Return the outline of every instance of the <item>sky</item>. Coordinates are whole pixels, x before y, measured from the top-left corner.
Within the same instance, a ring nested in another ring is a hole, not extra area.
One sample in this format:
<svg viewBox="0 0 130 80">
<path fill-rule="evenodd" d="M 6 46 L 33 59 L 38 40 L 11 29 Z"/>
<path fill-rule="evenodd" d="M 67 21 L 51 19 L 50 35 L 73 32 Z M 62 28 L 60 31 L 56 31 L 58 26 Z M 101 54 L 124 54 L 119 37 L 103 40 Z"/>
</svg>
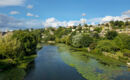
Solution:
<svg viewBox="0 0 130 80">
<path fill-rule="evenodd" d="M 10 29 L 18 29 L 35 28 L 39 28 L 48 27 L 53 26 L 51 27 L 66 26 L 71 26 L 85 23 L 90 24 L 95 24 L 102 23 L 113 20 L 124 20 L 124 18 L 130 17 L 130 0 L 0 0 L 0 28 L 1 30 Z"/>
</svg>

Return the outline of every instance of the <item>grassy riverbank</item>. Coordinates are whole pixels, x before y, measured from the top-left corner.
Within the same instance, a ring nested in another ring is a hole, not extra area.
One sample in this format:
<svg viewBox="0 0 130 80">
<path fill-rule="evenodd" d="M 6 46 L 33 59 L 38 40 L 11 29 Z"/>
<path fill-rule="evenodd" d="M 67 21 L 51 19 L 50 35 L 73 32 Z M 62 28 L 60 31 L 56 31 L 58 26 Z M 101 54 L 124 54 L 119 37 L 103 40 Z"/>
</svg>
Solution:
<svg viewBox="0 0 130 80">
<path fill-rule="evenodd" d="M 115 80 L 115 78 L 119 77 L 117 76 L 123 75 L 123 71 L 128 71 L 127 66 L 122 62 L 118 60 L 105 56 L 101 55 L 97 55 L 90 53 L 89 53 L 83 49 L 83 51 L 80 47 L 80 50 L 63 44 L 58 44 L 59 50 L 61 54 L 61 56 L 64 62 L 69 65 L 73 67 L 81 74 L 82 74 L 82 76 L 88 80 Z"/>
<path fill-rule="evenodd" d="M 16 66 L 9 68 L 6 70 L 0 72 L 0 80 L 23 80 L 26 74 L 26 72 L 30 63 L 34 61 L 34 60 L 37 55 L 35 54 L 30 56 L 25 56 L 23 60 L 20 60 L 18 64 Z"/>
</svg>

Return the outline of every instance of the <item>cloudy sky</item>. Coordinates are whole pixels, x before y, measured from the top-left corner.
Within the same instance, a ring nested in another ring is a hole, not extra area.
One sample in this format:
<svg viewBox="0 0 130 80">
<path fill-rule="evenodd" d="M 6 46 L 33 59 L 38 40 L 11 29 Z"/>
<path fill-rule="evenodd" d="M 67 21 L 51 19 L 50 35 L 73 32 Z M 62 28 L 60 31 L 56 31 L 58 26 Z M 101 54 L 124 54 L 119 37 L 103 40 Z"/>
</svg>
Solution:
<svg viewBox="0 0 130 80">
<path fill-rule="evenodd" d="M 112 20 L 122 20 L 125 18 L 130 17 L 130 0 L 0 0 L 0 29 L 16 29 L 35 28 L 40 28 L 52 26 L 52 27 L 63 26 L 70 26 L 84 23 L 85 22 L 88 24 L 94 24 L 101 23 Z"/>
</svg>

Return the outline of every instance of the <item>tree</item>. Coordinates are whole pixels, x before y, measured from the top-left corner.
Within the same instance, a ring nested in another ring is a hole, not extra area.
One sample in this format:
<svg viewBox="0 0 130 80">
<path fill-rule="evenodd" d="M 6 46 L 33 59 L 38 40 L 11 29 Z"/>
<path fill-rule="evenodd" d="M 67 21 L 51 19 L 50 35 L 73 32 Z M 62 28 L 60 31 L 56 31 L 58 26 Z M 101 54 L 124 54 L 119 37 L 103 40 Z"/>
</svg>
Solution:
<svg viewBox="0 0 130 80">
<path fill-rule="evenodd" d="M 87 35 L 85 34 L 78 34 L 72 37 L 72 46 L 79 48 L 82 47 L 88 47 L 93 41 L 93 39 Z"/>
<path fill-rule="evenodd" d="M 121 28 L 125 23 L 122 21 L 110 21 L 111 26 L 115 28 Z"/>
<path fill-rule="evenodd" d="M 13 38 L 15 38 L 21 42 L 21 48 L 20 49 L 22 53 L 26 55 L 30 55 L 34 53 L 35 53 L 37 44 L 38 42 L 37 35 L 36 37 L 35 32 L 31 32 L 24 30 L 26 31 L 15 31 L 13 34 Z"/>
<path fill-rule="evenodd" d="M 119 34 L 115 31 L 108 31 L 105 36 L 106 36 L 107 39 L 112 40 Z"/>
<path fill-rule="evenodd" d="M 99 33 L 103 30 L 101 29 L 103 28 L 97 27 L 93 30 Z"/>
<path fill-rule="evenodd" d="M 21 54 L 20 55 L 19 50 L 21 46 L 20 45 L 21 43 L 16 39 L 12 39 L 12 34 L 6 34 L 5 36 L 1 37 L 0 38 L 0 59 L 5 58 L 9 58 L 13 59 L 19 57 Z"/>
</svg>

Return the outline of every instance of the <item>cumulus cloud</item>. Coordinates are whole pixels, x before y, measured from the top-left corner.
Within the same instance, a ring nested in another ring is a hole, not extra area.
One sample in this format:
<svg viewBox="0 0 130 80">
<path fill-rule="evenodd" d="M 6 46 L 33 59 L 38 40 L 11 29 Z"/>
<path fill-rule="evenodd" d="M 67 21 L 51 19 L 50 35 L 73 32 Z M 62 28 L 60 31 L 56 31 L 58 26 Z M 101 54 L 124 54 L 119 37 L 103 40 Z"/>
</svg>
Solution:
<svg viewBox="0 0 130 80">
<path fill-rule="evenodd" d="M 28 10 L 29 9 L 32 9 L 33 7 L 33 5 L 29 5 L 31 4 L 27 5 Z"/>
<path fill-rule="evenodd" d="M 24 4 L 25 0 L 0 0 L 0 7 L 11 6 L 20 6 Z"/>
<path fill-rule="evenodd" d="M 53 17 L 51 18 L 46 19 L 43 23 L 44 27 L 51 27 L 49 26 L 53 27 L 66 26 L 72 26 L 85 23 L 86 21 L 86 19 L 75 20 L 65 21 L 60 21 Z"/>
<path fill-rule="evenodd" d="M 89 19 L 87 19 L 87 23 L 92 24 L 96 24 L 100 23 L 100 24 L 111 21 L 118 21 L 116 20 L 120 21 L 124 21 L 125 18 L 129 18 L 130 16 L 130 10 L 124 12 L 120 15 L 122 16 L 108 16 L 95 18 Z"/>
<path fill-rule="evenodd" d="M 49 18 L 43 21 L 41 20 L 35 20 L 37 19 L 33 20 L 26 20 L 16 19 L 13 17 L 12 17 L 5 15 L 0 14 L 0 30 L 1 28 L 6 29 L 4 28 L 13 29 L 30 28 L 36 28 L 49 27 L 53 27 L 66 26 L 64 27 L 69 26 L 74 26 L 80 24 L 88 23 L 89 24 L 95 25 L 95 24 L 108 22 L 112 20 L 117 21 L 115 20 L 124 21 L 124 19 L 130 17 L 127 15 L 122 14 L 121 16 L 108 16 L 95 18 L 89 19 L 85 19 L 83 18 L 79 20 L 62 21 L 60 21 L 53 17 L 51 18 Z M 35 15 L 31 13 L 27 13 L 27 16 L 38 17 L 40 16 L 36 15 Z"/>
<path fill-rule="evenodd" d="M 105 23 L 111 21 L 118 21 L 116 20 L 120 21 L 124 21 L 124 19 L 130 17 L 126 15 L 122 15 L 120 16 L 108 16 L 96 18 L 89 19 L 88 18 L 87 23 L 92 24 L 96 24 L 101 23 L 99 24 Z"/>
<path fill-rule="evenodd" d="M 84 19 L 78 20 L 64 21 L 60 21 L 55 18 L 49 18 L 44 21 L 35 19 L 30 20 L 20 19 L 16 19 L 16 18 L 1 14 L 0 15 L 0 30 L 3 29 L 1 30 L 9 29 L 10 30 L 19 29 L 34 28 L 39 28 L 48 27 L 52 27 L 67 26 L 72 26 L 84 23 L 81 21 L 85 21 L 87 19 L 82 20 Z"/>
<path fill-rule="evenodd" d="M 13 15 L 20 14 L 20 12 L 16 11 L 11 11 L 10 14 Z"/>
</svg>

